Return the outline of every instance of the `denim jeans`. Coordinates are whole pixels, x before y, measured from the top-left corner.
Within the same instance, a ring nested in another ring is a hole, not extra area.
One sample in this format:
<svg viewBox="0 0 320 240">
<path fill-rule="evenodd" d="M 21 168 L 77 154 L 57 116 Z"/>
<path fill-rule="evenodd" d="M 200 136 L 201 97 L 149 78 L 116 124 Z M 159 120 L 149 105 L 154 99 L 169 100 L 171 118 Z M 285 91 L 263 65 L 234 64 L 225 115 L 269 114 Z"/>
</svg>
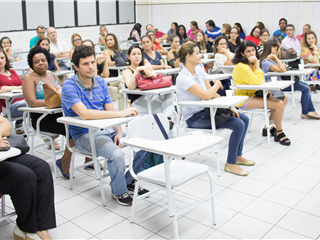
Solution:
<svg viewBox="0 0 320 240">
<path fill-rule="evenodd" d="M 23 111 L 19 111 L 18 108 L 22 107 L 26 107 L 26 102 L 25 100 L 22 100 L 15 102 L 10 105 L 11 118 L 15 118 L 22 117 L 23 115 Z M 22 123 L 22 118 L 21 120 L 17 120 L 16 123 Z"/>
<path fill-rule="evenodd" d="M 116 135 L 116 132 L 112 132 L 105 130 L 96 132 L 95 139 L 96 152 L 97 156 L 101 156 L 107 159 L 107 165 L 111 180 L 110 184 L 113 195 L 120 195 L 124 194 L 127 190 L 127 183 L 124 175 L 125 171 L 125 167 L 124 154 L 123 150 L 115 144 L 113 140 Z M 87 133 L 78 138 L 74 141 L 78 150 L 91 153 L 91 147 L 90 142 L 89 133 Z M 133 179 L 130 174 L 126 174 L 127 179 L 129 184 Z M 127 134 L 123 133 L 124 137 Z"/>
<path fill-rule="evenodd" d="M 301 100 L 302 114 L 308 114 L 308 112 L 312 112 L 316 110 L 315 109 L 311 98 L 309 85 L 308 84 L 301 81 L 297 81 L 294 85 L 294 90 L 301 91 Z M 288 88 L 283 89 L 283 91 L 291 91 L 291 86 L 287 87 Z"/>
<path fill-rule="evenodd" d="M 232 130 L 232 133 L 229 140 L 229 145 L 228 152 L 227 163 L 232 164 L 237 164 L 237 156 L 242 156 L 243 145 L 247 130 L 249 122 L 249 118 L 245 115 L 239 112 L 240 118 L 231 117 L 223 123 L 219 124 L 215 124 L 217 129 L 222 128 L 226 128 Z M 200 112 L 193 114 L 193 116 L 186 121 L 188 127 L 192 128 L 196 128 L 211 129 L 211 120 L 210 115 L 204 110 L 200 111 Z"/>
</svg>

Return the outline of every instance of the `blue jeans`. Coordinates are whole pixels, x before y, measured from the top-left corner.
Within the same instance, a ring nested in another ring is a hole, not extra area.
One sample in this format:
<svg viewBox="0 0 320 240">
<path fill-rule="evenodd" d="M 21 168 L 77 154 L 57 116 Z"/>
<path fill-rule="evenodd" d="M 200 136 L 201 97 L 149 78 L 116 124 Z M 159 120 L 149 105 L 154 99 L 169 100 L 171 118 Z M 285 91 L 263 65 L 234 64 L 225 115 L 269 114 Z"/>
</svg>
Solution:
<svg viewBox="0 0 320 240">
<path fill-rule="evenodd" d="M 23 115 L 23 111 L 19 111 L 18 108 L 22 107 L 26 107 L 26 102 L 25 100 L 22 100 L 15 102 L 10 105 L 11 118 L 15 118 L 22 117 Z M 17 120 L 16 123 L 18 124 L 23 122 L 22 118 L 21 120 Z"/>
<path fill-rule="evenodd" d="M 102 131 L 98 131 L 95 136 L 95 140 L 96 152 L 97 156 L 101 156 L 107 159 L 107 165 L 111 180 L 110 184 L 113 195 L 120 195 L 124 194 L 127 190 L 127 183 L 124 175 L 125 171 L 125 167 L 124 154 L 123 150 L 115 144 L 113 140 L 117 132 L 109 132 L 105 130 Z M 79 138 L 75 139 L 75 143 L 78 150 L 91 153 L 91 147 L 90 142 L 89 133 L 86 133 Z M 134 179 L 130 175 L 131 179 L 128 179 L 129 183 Z"/>
<path fill-rule="evenodd" d="M 249 118 L 245 115 L 239 112 L 240 118 L 231 117 L 223 123 L 219 124 L 216 124 L 216 129 L 222 128 L 226 128 L 232 130 L 233 130 L 229 140 L 229 145 L 228 152 L 227 163 L 232 164 L 237 164 L 237 156 L 242 156 L 243 145 L 247 130 L 249 122 Z M 186 122 L 189 128 L 196 128 L 211 129 L 211 120 L 210 115 L 205 111 L 207 110 L 203 110 L 199 112 L 192 115 Z"/>
<path fill-rule="evenodd" d="M 301 81 L 297 81 L 294 85 L 294 90 L 302 91 L 301 92 L 301 100 L 302 114 L 308 114 L 308 112 L 312 112 L 315 111 L 312 100 L 311 98 L 309 85 Z M 287 87 L 288 88 L 283 89 L 283 91 L 291 91 L 291 86 Z"/>
</svg>

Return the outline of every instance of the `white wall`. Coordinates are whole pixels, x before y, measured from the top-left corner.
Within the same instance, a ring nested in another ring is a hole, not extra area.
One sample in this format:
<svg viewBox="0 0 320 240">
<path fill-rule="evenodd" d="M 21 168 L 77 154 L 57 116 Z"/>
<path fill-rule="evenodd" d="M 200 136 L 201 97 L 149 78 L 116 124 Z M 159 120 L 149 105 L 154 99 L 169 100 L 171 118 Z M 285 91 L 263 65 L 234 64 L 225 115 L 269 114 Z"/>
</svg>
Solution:
<svg viewBox="0 0 320 240">
<path fill-rule="evenodd" d="M 137 7 L 137 21 L 143 25 L 143 32 L 144 34 L 146 24 L 151 23 L 161 31 L 166 32 L 170 29 L 171 23 L 175 21 L 186 26 L 187 32 L 190 28 L 190 21 L 194 20 L 198 22 L 200 29 L 205 30 L 205 22 L 210 19 L 214 20 L 217 26 L 222 27 L 222 23 L 228 23 L 233 26 L 234 22 L 240 22 L 247 36 L 255 25 L 257 21 L 262 21 L 271 34 L 279 28 L 278 23 L 280 18 L 285 17 L 289 23 L 294 24 L 296 28 L 296 34 L 302 34 L 302 29 L 304 24 L 308 23 L 320 38 L 320 1 L 276 2 L 244 2 L 238 3 L 234 2 L 224 3 L 201 3 L 203 0 L 194 0 L 195 4 L 143 4 L 139 5 L 139 0 Z"/>
</svg>

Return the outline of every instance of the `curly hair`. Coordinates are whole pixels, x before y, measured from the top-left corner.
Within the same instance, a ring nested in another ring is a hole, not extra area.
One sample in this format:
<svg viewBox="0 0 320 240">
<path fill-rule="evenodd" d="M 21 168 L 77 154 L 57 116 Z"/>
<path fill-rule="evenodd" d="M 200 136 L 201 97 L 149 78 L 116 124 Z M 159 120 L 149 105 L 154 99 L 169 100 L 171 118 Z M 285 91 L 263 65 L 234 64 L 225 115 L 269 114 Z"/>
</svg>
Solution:
<svg viewBox="0 0 320 240">
<path fill-rule="evenodd" d="M 93 48 L 89 46 L 83 45 L 80 46 L 75 48 L 74 52 L 72 56 L 72 60 L 73 64 L 77 67 L 79 67 L 79 63 L 81 58 L 85 58 L 93 55 L 95 58 L 95 52 Z"/>
<path fill-rule="evenodd" d="M 246 40 L 241 43 L 236 52 L 236 54 L 232 61 L 234 65 L 235 65 L 241 62 L 241 63 L 248 64 L 249 62 L 247 58 L 242 55 L 248 47 L 254 47 L 254 48 L 256 51 L 256 58 L 259 59 L 259 55 L 256 49 L 256 45 L 251 41 L 250 40 Z"/>
<path fill-rule="evenodd" d="M 43 53 L 45 56 L 48 63 L 48 66 L 51 61 L 51 57 L 49 52 L 45 49 L 39 46 L 35 46 L 34 48 L 30 49 L 29 53 L 27 57 L 27 60 L 30 68 L 34 70 L 33 67 L 33 59 L 34 55 L 38 54 L 39 53 Z"/>
</svg>

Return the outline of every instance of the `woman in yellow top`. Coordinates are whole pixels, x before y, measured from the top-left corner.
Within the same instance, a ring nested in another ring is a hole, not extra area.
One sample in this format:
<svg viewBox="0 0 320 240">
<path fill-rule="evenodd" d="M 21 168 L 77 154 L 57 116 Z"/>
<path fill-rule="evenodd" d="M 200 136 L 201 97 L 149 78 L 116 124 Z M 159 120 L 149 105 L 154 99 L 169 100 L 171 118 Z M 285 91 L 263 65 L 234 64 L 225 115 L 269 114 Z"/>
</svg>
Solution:
<svg viewBox="0 0 320 240">
<path fill-rule="evenodd" d="M 248 40 L 242 42 L 237 50 L 236 55 L 233 59 L 233 62 L 235 65 L 232 76 L 235 84 L 236 85 L 242 84 L 259 85 L 264 83 L 264 74 L 260 68 L 258 61 L 258 56 L 255 44 Z M 270 123 L 275 123 L 275 128 L 270 128 L 270 133 L 274 138 L 276 142 L 280 141 L 280 144 L 288 146 L 291 144 L 291 141 L 287 138 L 282 129 L 282 121 L 285 107 L 288 101 L 287 95 L 283 101 L 275 99 L 270 93 L 267 99 L 267 105 L 268 109 L 272 109 L 272 111 L 269 119 Z M 250 98 L 237 106 L 241 109 L 251 109 L 264 108 L 263 98 L 254 96 L 257 90 L 244 90 L 236 89 L 236 95 L 241 96 L 247 96 Z M 268 136 L 265 127 L 262 133 L 263 136 Z"/>
</svg>

